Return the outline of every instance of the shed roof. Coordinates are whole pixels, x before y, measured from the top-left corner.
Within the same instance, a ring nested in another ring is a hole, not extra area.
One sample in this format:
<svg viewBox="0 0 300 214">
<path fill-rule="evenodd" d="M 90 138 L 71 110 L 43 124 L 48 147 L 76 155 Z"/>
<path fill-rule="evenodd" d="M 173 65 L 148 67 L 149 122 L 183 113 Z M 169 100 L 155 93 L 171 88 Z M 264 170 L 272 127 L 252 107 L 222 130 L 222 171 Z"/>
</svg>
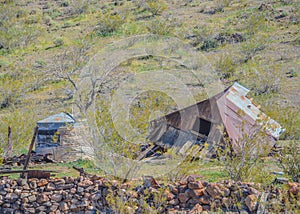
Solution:
<svg viewBox="0 0 300 214">
<path fill-rule="evenodd" d="M 72 115 L 68 113 L 64 112 L 61 112 L 61 113 L 53 115 L 50 116 L 37 122 L 37 124 L 52 123 L 74 123 L 76 122 Z"/>
<path fill-rule="evenodd" d="M 239 123 L 240 126 L 242 122 L 248 122 L 252 127 L 256 123 L 264 127 L 269 134 L 275 138 L 279 138 L 280 134 L 285 131 L 277 122 L 266 115 L 260 111 L 259 107 L 257 106 L 248 98 L 246 96 L 249 91 L 248 89 L 235 82 L 226 92 L 224 95 L 225 99 L 222 104 L 222 98 L 217 101 L 220 112 L 224 123 L 227 129 L 232 125 L 236 125 Z M 237 133 L 233 133 L 233 139 L 235 135 L 240 136 L 241 135 L 240 130 L 238 132 L 236 129 Z M 236 119 L 237 116 L 240 120 L 237 124 L 237 122 L 234 118 Z M 236 123 L 234 124 L 228 124 L 230 123 Z M 242 128 L 240 127 L 234 127 L 237 128 Z"/>
</svg>

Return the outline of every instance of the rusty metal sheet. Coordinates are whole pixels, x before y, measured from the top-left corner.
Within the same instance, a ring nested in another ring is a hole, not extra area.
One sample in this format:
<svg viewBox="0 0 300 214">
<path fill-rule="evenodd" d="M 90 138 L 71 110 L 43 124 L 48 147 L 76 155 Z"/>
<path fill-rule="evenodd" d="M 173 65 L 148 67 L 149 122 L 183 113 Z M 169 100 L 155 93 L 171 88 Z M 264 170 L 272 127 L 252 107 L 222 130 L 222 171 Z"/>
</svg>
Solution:
<svg viewBox="0 0 300 214">
<path fill-rule="evenodd" d="M 76 122 L 74 118 L 73 118 L 71 114 L 63 112 L 61 112 L 61 113 L 53 115 L 50 116 L 44 119 L 37 122 L 37 124 L 52 123 L 74 123 Z"/>
<path fill-rule="evenodd" d="M 237 83 L 234 83 L 227 91 L 222 97 L 217 100 L 218 105 L 221 116 L 224 123 L 227 131 L 230 137 L 234 139 L 237 139 L 241 137 L 243 133 L 249 134 L 255 130 L 257 126 L 261 127 L 265 129 L 267 133 L 276 139 L 285 131 L 276 121 L 270 118 L 262 112 L 260 110 L 250 99 L 245 96 L 250 91 Z"/>
</svg>

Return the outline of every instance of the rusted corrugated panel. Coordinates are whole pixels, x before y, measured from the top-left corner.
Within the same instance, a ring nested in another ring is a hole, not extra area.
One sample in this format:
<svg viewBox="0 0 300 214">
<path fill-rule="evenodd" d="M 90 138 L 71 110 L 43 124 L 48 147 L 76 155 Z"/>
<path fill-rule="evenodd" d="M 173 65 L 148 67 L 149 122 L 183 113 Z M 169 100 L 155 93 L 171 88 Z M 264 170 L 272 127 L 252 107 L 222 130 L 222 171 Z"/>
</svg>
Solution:
<svg viewBox="0 0 300 214">
<path fill-rule="evenodd" d="M 277 139 L 284 130 L 277 122 L 271 119 L 261 112 L 257 106 L 249 99 L 246 96 L 249 90 L 235 82 L 226 92 L 222 97 L 217 100 L 218 107 L 221 114 L 222 119 L 227 131 L 228 135 L 232 139 L 236 142 L 244 134 L 250 134 L 254 132 L 258 129 L 263 127 L 271 136 Z"/>
<path fill-rule="evenodd" d="M 239 109 L 235 104 L 230 101 L 227 100 L 225 96 L 221 98 L 220 98 L 217 103 L 218 104 L 220 113 L 227 133 L 229 137 L 235 145 L 243 136 L 243 134 L 249 134 L 257 130 L 256 124 L 254 120 L 250 117 L 245 114 L 241 112 L 239 115 Z"/>
<path fill-rule="evenodd" d="M 37 122 L 37 124 L 52 123 L 74 123 L 76 122 L 73 117 L 70 114 L 63 112 L 62 113 L 56 114 L 48 117 L 44 119 Z"/>
</svg>

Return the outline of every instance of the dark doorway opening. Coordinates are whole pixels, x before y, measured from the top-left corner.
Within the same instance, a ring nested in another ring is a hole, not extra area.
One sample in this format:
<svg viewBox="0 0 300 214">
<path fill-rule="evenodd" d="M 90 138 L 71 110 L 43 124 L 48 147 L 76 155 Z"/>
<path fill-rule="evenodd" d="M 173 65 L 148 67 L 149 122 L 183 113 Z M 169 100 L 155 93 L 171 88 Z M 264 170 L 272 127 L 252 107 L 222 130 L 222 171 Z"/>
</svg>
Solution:
<svg viewBox="0 0 300 214">
<path fill-rule="evenodd" d="M 199 117 L 197 117 L 194 123 L 192 130 L 200 134 L 207 136 L 209 135 L 211 127 L 211 122 L 206 120 Z"/>
</svg>

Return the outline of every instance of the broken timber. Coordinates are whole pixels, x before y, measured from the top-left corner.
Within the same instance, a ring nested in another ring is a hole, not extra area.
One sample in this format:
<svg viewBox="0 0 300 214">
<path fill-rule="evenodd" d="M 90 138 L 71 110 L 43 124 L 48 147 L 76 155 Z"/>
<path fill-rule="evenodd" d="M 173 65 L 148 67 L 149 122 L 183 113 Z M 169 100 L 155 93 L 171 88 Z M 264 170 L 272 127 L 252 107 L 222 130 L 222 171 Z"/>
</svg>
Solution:
<svg viewBox="0 0 300 214">
<path fill-rule="evenodd" d="M 50 178 L 52 172 L 56 172 L 57 171 L 45 170 L 2 170 L 4 171 L 0 171 L 0 175 L 9 174 L 21 173 L 25 175 L 25 172 L 27 175 L 28 180 L 30 178 Z"/>
<path fill-rule="evenodd" d="M 29 149 L 26 161 L 25 162 L 23 170 L 26 170 L 29 162 L 30 158 L 34 143 L 35 143 L 36 138 L 38 131 L 38 126 L 36 126 L 34 130 L 34 132 L 31 143 L 29 147 Z M 21 177 L 22 178 L 26 177 L 25 176 L 24 172 L 22 172 Z M 49 176 L 50 178 L 50 175 Z"/>
<path fill-rule="evenodd" d="M 8 141 L 6 153 L 6 158 L 8 158 L 12 156 L 12 130 L 10 125 L 8 128 Z"/>
</svg>

